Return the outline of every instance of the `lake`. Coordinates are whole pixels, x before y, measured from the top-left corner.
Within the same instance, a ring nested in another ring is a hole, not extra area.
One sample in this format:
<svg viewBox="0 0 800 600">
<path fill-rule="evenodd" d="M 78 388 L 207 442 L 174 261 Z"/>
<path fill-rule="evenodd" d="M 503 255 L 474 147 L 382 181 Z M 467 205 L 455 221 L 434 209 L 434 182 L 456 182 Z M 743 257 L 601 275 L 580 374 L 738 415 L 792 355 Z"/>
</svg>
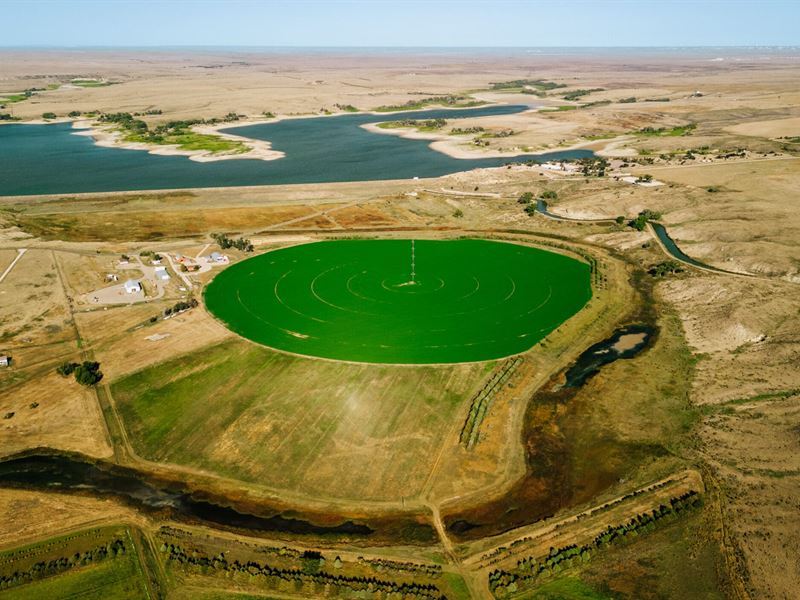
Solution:
<svg viewBox="0 0 800 600">
<path fill-rule="evenodd" d="M 96 146 L 89 136 L 75 135 L 71 123 L 39 125 L 9 124 L 0 126 L 0 196 L 242 186 L 426 178 L 479 168 L 501 166 L 509 162 L 535 161 L 589 157 L 594 154 L 588 150 L 573 150 L 503 158 L 456 159 L 431 149 L 428 141 L 374 133 L 361 128 L 362 124 L 401 119 L 459 118 L 511 114 L 528 110 L 526 105 L 492 105 L 483 107 L 456 110 L 440 109 L 380 114 L 349 114 L 332 117 L 310 117 L 226 128 L 226 132 L 254 139 L 270 141 L 273 149 L 284 152 L 286 157 L 276 160 L 241 159 L 199 163 L 182 156 L 158 156 L 143 151 Z"/>
</svg>

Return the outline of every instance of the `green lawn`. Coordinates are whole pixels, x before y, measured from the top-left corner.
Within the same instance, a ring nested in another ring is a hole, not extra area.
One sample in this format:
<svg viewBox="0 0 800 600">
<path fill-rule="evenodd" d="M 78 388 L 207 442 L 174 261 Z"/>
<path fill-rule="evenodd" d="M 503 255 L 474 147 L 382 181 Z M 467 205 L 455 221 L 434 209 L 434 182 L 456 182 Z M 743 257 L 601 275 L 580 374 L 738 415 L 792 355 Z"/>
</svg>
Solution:
<svg viewBox="0 0 800 600">
<path fill-rule="evenodd" d="M 260 344 L 303 355 L 373 363 L 430 364 L 490 360 L 526 351 L 581 309 L 591 296 L 589 265 L 563 255 L 526 246 L 480 240 L 414 241 L 415 276 L 412 281 L 412 240 L 348 240 L 311 243 L 268 253 L 231 266 L 217 276 L 205 290 L 206 307 L 232 330 Z"/>
</svg>

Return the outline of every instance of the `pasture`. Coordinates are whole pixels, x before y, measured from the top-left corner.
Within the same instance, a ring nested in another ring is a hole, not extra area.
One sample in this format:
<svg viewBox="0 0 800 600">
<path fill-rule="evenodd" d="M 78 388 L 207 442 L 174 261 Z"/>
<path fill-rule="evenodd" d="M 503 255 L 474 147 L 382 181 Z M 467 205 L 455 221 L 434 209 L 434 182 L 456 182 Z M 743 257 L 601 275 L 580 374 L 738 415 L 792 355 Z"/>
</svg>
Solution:
<svg viewBox="0 0 800 600">
<path fill-rule="evenodd" d="M 278 352 L 235 338 L 129 374 L 114 383 L 111 390 L 137 453 L 147 459 L 185 465 L 269 487 L 287 489 L 320 496 L 394 502 L 420 493 L 441 449 L 453 431 L 456 440 L 471 396 L 483 383 L 495 363 L 490 362 L 431 367 L 417 367 L 359 364 L 307 359 Z"/>
</svg>

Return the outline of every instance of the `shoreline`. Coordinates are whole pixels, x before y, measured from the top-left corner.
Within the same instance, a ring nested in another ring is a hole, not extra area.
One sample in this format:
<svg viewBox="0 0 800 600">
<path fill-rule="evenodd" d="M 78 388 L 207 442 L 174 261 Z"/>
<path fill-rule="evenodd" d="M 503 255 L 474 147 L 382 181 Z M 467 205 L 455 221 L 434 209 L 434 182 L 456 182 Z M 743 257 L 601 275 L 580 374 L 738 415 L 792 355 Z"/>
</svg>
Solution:
<svg viewBox="0 0 800 600">
<path fill-rule="evenodd" d="M 582 149 L 593 150 L 597 156 L 610 157 L 619 155 L 613 153 L 613 146 L 625 141 L 618 138 L 600 141 L 588 141 L 563 147 L 549 148 L 539 148 L 515 151 L 499 151 L 495 150 L 483 151 L 479 149 L 466 148 L 463 144 L 464 138 L 441 133 L 427 132 L 421 132 L 413 128 L 381 128 L 378 123 L 367 123 L 359 126 L 372 133 L 394 136 L 409 139 L 430 141 L 429 148 L 456 159 L 471 160 L 486 158 L 513 158 L 521 156 L 538 155 L 553 152 L 559 152 Z M 598 147 L 597 151 L 591 146 Z"/>
<path fill-rule="evenodd" d="M 276 160 L 284 157 L 285 153 L 271 149 L 271 143 L 215 131 L 209 126 L 194 126 L 190 128 L 195 133 L 218 136 L 224 139 L 243 143 L 249 150 L 241 153 L 222 153 L 218 154 L 207 150 L 188 150 L 182 149 L 177 145 L 162 145 L 137 142 L 126 142 L 121 140 L 122 132 L 98 125 L 95 121 L 85 120 L 74 120 L 72 126 L 75 131 L 71 134 L 91 137 L 97 146 L 112 148 L 145 151 L 152 155 L 173 156 L 184 156 L 196 162 L 213 162 L 222 160 L 241 159 L 263 160 L 267 161 Z"/>
<path fill-rule="evenodd" d="M 216 153 L 206 150 L 185 150 L 176 145 L 163 145 L 140 142 L 126 142 L 122 140 L 122 132 L 91 119 L 62 117 L 51 120 L 38 119 L 26 121 L 5 122 L 0 124 L 42 125 L 72 122 L 73 135 L 91 136 L 95 144 L 102 147 L 144 151 L 154 155 L 169 156 L 184 156 L 196 162 L 214 162 L 224 160 L 242 159 L 272 161 L 287 156 L 284 152 L 272 149 L 271 142 L 224 132 L 228 129 L 275 123 L 284 120 L 319 118 L 331 118 L 349 115 L 393 116 L 433 109 L 457 112 L 472 109 L 477 107 L 457 107 L 434 106 L 427 108 L 387 112 L 375 111 L 342 112 L 326 114 L 298 114 L 280 115 L 270 118 L 258 118 L 207 125 L 196 125 L 189 128 L 195 133 L 216 136 L 220 138 L 241 143 L 249 149 L 244 153 Z M 360 124 L 360 127 L 371 133 L 394 136 L 409 139 L 430 141 L 429 147 L 433 150 L 459 160 L 472 160 L 486 158 L 513 158 L 521 156 L 582 149 L 591 149 L 599 156 L 625 156 L 625 151 L 614 153 L 615 147 L 626 140 L 617 138 L 600 141 L 586 141 L 564 147 L 509 151 L 487 150 L 465 147 L 463 136 L 452 136 L 444 133 L 420 132 L 411 128 L 379 128 L 380 122 Z M 544 107 L 528 105 L 526 112 L 535 112 Z M 489 104 L 506 104 L 501 102 Z"/>
</svg>

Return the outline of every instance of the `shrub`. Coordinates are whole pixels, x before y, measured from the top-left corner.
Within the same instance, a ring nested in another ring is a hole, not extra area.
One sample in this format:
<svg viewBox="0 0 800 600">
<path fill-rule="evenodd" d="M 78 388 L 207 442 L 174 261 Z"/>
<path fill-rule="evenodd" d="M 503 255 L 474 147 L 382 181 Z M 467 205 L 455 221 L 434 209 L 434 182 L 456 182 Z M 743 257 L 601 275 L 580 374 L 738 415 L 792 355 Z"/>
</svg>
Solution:
<svg viewBox="0 0 800 600">
<path fill-rule="evenodd" d="M 73 362 L 64 362 L 56 368 L 57 373 L 64 377 L 67 377 L 72 374 L 79 365 Z"/>
<path fill-rule="evenodd" d="M 42 116 L 43 119 L 48 119 L 46 120 L 52 119 L 56 119 L 57 117 L 56 113 L 50 112 L 44 112 Z"/>
<path fill-rule="evenodd" d="M 533 192 L 527 191 L 520 195 L 520 196 L 517 201 L 518 203 L 523 204 L 530 204 L 534 198 Z"/>
</svg>

